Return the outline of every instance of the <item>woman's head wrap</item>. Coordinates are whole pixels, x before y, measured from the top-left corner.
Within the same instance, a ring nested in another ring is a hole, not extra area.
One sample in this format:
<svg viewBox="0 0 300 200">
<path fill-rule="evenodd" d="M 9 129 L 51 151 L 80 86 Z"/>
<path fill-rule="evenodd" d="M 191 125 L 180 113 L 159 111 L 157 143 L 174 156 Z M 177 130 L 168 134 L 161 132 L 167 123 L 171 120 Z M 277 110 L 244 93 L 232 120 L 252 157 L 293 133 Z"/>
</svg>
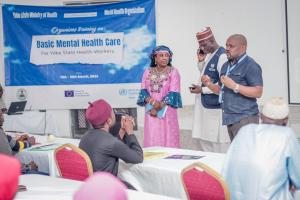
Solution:
<svg viewBox="0 0 300 200">
<path fill-rule="evenodd" d="M 173 54 L 169 47 L 162 45 L 155 47 L 152 51 L 149 57 L 150 57 L 151 61 L 151 65 L 149 66 L 154 67 L 155 65 L 155 56 L 159 53 L 157 52 L 166 51 L 170 54 L 170 57 L 168 65 L 171 66 L 171 63 Z"/>
</svg>

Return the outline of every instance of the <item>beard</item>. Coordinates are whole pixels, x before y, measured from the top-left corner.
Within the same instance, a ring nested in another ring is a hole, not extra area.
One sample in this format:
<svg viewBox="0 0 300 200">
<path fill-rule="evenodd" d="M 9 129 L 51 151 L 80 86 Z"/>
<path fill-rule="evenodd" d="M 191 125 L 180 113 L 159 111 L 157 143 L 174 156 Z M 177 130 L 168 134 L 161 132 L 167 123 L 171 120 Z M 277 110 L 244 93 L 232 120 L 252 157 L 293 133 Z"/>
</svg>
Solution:
<svg viewBox="0 0 300 200">
<path fill-rule="evenodd" d="M 114 125 L 109 128 L 109 132 L 114 136 L 117 137 L 119 133 L 119 131 L 121 127 L 121 122 L 116 122 Z"/>
</svg>

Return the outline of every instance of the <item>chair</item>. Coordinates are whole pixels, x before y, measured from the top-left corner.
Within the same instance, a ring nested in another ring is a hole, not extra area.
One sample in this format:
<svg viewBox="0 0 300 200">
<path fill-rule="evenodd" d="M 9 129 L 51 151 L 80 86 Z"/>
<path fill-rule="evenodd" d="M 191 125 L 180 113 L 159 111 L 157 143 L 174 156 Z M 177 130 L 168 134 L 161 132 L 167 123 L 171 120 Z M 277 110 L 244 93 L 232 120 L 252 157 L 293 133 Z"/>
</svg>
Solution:
<svg viewBox="0 0 300 200">
<path fill-rule="evenodd" d="M 89 177 L 89 176 L 93 174 L 93 171 L 92 164 L 88 155 L 82 150 L 74 145 L 70 144 L 65 144 L 54 150 L 54 156 L 56 164 L 57 165 L 60 176 L 64 178 L 82 181 Z"/>
<path fill-rule="evenodd" d="M 225 182 L 218 173 L 206 165 L 202 163 L 195 163 L 182 170 L 181 177 L 186 193 L 189 200 L 229 200 L 230 196 L 228 188 Z"/>
</svg>

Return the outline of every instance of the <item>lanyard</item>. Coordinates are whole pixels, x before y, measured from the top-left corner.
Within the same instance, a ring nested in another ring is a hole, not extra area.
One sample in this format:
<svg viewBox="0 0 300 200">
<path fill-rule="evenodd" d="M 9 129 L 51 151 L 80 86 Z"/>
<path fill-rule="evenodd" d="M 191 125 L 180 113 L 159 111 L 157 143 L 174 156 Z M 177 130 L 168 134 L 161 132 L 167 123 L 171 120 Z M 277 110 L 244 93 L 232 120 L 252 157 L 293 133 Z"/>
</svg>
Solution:
<svg viewBox="0 0 300 200">
<path fill-rule="evenodd" d="M 237 63 L 231 66 L 230 67 L 230 62 L 228 65 L 226 73 L 226 76 L 228 76 L 233 69 L 246 58 L 247 55 L 245 53 L 238 61 Z"/>
<path fill-rule="evenodd" d="M 247 56 L 247 54 L 244 54 L 238 61 L 237 63 L 231 66 L 232 65 L 228 64 L 226 74 L 226 76 L 228 76 L 232 70 L 238 66 L 238 64 L 242 62 Z M 221 90 L 219 94 L 219 103 L 222 103 L 223 102 L 222 95 L 223 97 L 223 92 L 224 84 L 221 85 Z"/>
</svg>

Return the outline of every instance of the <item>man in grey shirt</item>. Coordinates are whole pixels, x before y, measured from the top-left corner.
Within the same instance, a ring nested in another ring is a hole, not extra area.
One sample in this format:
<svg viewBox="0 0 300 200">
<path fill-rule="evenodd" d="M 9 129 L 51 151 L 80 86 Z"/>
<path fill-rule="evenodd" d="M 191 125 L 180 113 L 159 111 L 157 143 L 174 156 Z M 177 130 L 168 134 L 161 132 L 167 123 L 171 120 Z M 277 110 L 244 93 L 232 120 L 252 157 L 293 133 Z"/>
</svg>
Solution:
<svg viewBox="0 0 300 200">
<path fill-rule="evenodd" d="M 11 148 L 9 143 L 7 139 L 7 137 L 2 127 L 3 123 L 4 123 L 4 119 L 2 111 L 0 109 L 0 153 L 7 154 L 7 155 L 11 155 L 13 154 L 12 152 L 12 148 Z"/>
<path fill-rule="evenodd" d="M 127 163 L 131 163 L 135 164 L 143 162 L 143 152 L 141 147 L 138 142 L 136 137 L 133 133 L 133 118 L 129 116 L 123 116 L 121 122 L 121 126 L 118 137 L 114 137 L 110 132 L 110 128 L 114 127 L 115 121 L 115 115 L 110 105 L 104 100 L 100 99 L 90 104 L 86 112 L 86 118 L 93 127 L 93 129 L 88 130 L 82 138 L 80 142 L 79 147 L 87 153 L 91 160 L 94 172 L 99 171 L 104 171 L 109 172 L 116 176 L 117 176 L 118 170 L 119 158 Z"/>
<path fill-rule="evenodd" d="M 7 112 L 7 108 L 4 101 L 2 97 L 3 97 L 3 91 L 4 93 L 3 88 L 0 83 L 0 110 L 4 113 L 5 113 Z"/>
<path fill-rule="evenodd" d="M 24 148 L 30 147 L 31 145 L 35 144 L 35 138 L 33 137 L 28 137 L 27 135 L 23 135 L 17 140 L 14 138 L 6 134 L 2 127 L 4 122 L 4 119 L 3 114 L 1 108 L 0 111 L 0 154 L 4 154 L 12 156 L 16 153 L 20 151 Z M 21 170 L 22 174 L 36 174 L 49 175 L 42 172 L 38 172 L 38 166 L 32 161 L 27 164 L 22 163 L 22 166 Z"/>
</svg>

